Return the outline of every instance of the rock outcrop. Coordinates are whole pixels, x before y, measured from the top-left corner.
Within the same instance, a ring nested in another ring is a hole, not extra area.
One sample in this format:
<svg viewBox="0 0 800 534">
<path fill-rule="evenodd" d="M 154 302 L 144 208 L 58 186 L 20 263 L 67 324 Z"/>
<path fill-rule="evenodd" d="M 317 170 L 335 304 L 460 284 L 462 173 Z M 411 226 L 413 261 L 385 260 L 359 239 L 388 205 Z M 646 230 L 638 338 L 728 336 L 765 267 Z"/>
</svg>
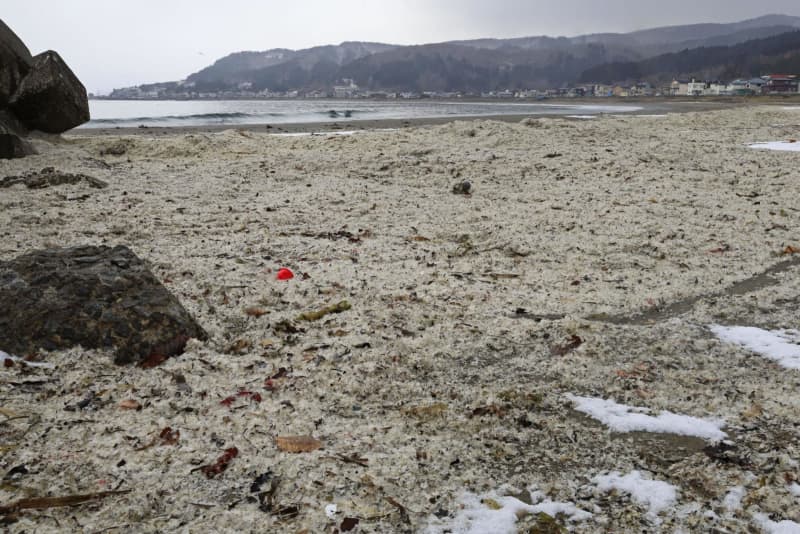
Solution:
<svg viewBox="0 0 800 534">
<path fill-rule="evenodd" d="M 24 44 L 4 22 L 0 19 L 0 103 L 7 103 L 24 77 L 29 71 L 33 63 L 33 59 L 29 50 Z"/>
<path fill-rule="evenodd" d="M 15 117 L 6 111 L 0 110 L 0 159 L 22 158 L 36 153 L 32 145 L 24 139 L 27 130 Z"/>
<path fill-rule="evenodd" d="M 0 112 L 0 159 L 9 159 L 22 157 L 33 154 L 36 152 L 29 142 L 24 139 L 20 132 L 3 121 L 2 112 Z"/>
<path fill-rule="evenodd" d="M 53 51 L 48 51 L 34 57 L 33 66 L 17 88 L 9 103 L 10 109 L 29 129 L 52 133 L 61 133 L 88 121 L 90 117 L 86 89 L 57 53 Z"/>
<path fill-rule="evenodd" d="M 21 157 L 35 153 L 33 146 L 24 139 L 29 130 L 38 130 L 49 133 L 61 133 L 89 120 L 88 98 L 85 88 L 56 52 L 48 51 L 33 57 L 27 47 L 11 29 L 0 19 L 0 158 L 10 158 Z"/>
<path fill-rule="evenodd" d="M 206 334 L 180 303 L 150 272 L 144 262 L 125 246 L 109 247 L 82 246 L 78 247 L 35 251 L 0 263 L 0 350 L 22 356 L 37 350 L 58 350 L 80 345 L 85 348 L 115 348 L 115 363 L 122 364 L 136 363 L 146 366 L 156 364 L 171 356 L 181 354 L 189 338 L 206 339 Z"/>
</svg>

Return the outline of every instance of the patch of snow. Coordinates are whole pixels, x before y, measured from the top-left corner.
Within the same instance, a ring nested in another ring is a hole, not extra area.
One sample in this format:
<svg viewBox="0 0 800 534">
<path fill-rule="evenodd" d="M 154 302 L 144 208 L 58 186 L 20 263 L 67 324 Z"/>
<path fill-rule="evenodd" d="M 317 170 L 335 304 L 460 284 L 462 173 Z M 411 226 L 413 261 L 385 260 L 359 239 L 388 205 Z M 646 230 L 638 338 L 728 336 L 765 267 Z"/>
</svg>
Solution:
<svg viewBox="0 0 800 534">
<path fill-rule="evenodd" d="M 597 116 L 591 115 L 567 115 L 567 118 L 577 119 L 584 120 L 593 120 L 597 118 Z"/>
<path fill-rule="evenodd" d="M 313 137 L 336 136 L 348 136 L 365 133 L 376 132 L 387 132 L 398 131 L 398 128 L 377 128 L 379 129 L 361 130 L 338 130 L 330 131 L 308 132 L 297 132 L 275 133 L 271 133 L 267 135 L 275 137 Z"/>
<path fill-rule="evenodd" d="M 773 360 L 783 367 L 790 369 L 800 369 L 800 332 L 793 330 L 783 330 L 769 331 L 754 327 L 728 327 L 711 324 L 710 329 L 720 340 L 742 346 L 765 357 Z"/>
<path fill-rule="evenodd" d="M 644 431 L 656 433 L 667 433 L 688 436 L 694 436 L 704 439 L 718 441 L 723 439 L 728 435 L 720 429 L 725 426 L 724 420 L 714 420 L 704 419 L 662 411 L 656 416 L 648 415 L 649 409 L 632 407 L 599 398 L 583 397 L 568 394 L 567 398 L 573 402 L 576 410 L 586 414 L 608 426 L 612 431 L 621 432 Z"/>
<path fill-rule="evenodd" d="M 675 505 L 677 501 L 677 489 L 669 483 L 661 481 L 644 478 L 641 472 L 633 471 L 623 477 L 617 472 L 613 472 L 607 475 L 597 476 L 591 480 L 597 485 L 599 490 L 606 492 L 616 490 L 629 494 L 635 502 L 647 506 L 650 514 L 655 515 L 662 511 Z"/>
<path fill-rule="evenodd" d="M 617 118 L 626 118 L 630 117 L 641 118 L 665 118 L 669 116 L 666 114 L 637 114 L 633 115 L 612 115 L 612 117 Z"/>
<path fill-rule="evenodd" d="M 336 504 L 328 504 L 325 508 L 325 514 L 328 518 L 333 519 L 334 519 L 337 512 L 338 512 L 338 508 Z"/>
<path fill-rule="evenodd" d="M 330 131 L 310 132 L 272 133 L 267 135 L 278 137 L 305 137 L 336 136 L 347 136 L 354 135 L 360 132 L 354 131 L 341 131 Z"/>
<path fill-rule="evenodd" d="M 800 497 L 800 484 L 796 483 L 792 483 L 791 485 L 790 483 L 789 489 L 790 493 L 796 497 Z"/>
<path fill-rule="evenodd" d="M 520 517 L 542 513 L 555 517 L 560 514 L 564 514 L 569 522 L 583 521 L 593 517 L 591 513 L 580 509 L 571 503 L 559 502 L 543 499 L 543 495 L 538 492 L 531 492 L 532 502 L 537 503 L 529 505 L 513 497 L 499 495 L 492 493 L 482 497 L 472 493 L 467 493 L 461 498 L 462 509 L 453 519 L 444 521 L 437 519 L 432 519 L 432 524 L 424 531 L 428 534 L 482 534 L 486 533 L 501 534 L 512 534 L 516 532 L 516 523 Z"/>
<path fill-rule="evenodd" d="M 729 490 L 724 499 L 722 504 L 727 511 L 732 512 L 743 509 L 742 508 L 741 502 L 746 493 L 744 486 L 736 486 Z"/>
<path fill-rule="evenodd" d="M 772 521 L 767 514 L 754 514 L 753 517 L 756 523 L 768 534 L 800 534 L 800 523 L 795 522 L 793 521 L 785 520 L 778 522 Z"/>
<path fill-rule="evenodd" d="M 0 351 L 0 367 L 4 367 L 6 359 L 14 362 L 21 363 L 24 365 L 31 367 L 36 367 L 50 369 L 54 369 L 55 367 L 53 364 L 44 362 L 31 362 L 27 361 L 22 358 Z"/>
<path fill-rule="evenodd" d="M 800 143 L 796 142 L 780 141 L 776 141 L 774 142 L 770 142 L 756 143 L 749 145 L 749 148 L 764 150 L 783 151 L 800 152 Z"/>
</svg>

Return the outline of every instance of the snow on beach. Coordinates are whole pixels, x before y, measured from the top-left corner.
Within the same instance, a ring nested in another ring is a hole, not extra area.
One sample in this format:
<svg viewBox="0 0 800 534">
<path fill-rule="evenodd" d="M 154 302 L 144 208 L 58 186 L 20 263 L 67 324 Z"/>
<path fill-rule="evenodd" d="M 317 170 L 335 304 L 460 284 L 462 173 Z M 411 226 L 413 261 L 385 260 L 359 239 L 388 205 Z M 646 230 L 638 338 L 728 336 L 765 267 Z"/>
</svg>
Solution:
<svg viewBox="0 0 800 534">
<path fill-rule="evenodd" d="M 15 363 L 30 367 L 36 367 L 48 369 L 53 369 L 55 365 L 45 362 L 28 361 L 22 358 L 0 351 L 0 368 L 5 367 L 10 367 Z"/>
<path fill-rule="evenodd" d="M 735 486 L 737 487 L 730 488 L 723 500 L 723 506 L 727 512 L 735 512 L 742 509 L 742 500 L 746 494 L 746 488 L 743 486 Z"/>
<path fill-rule="evenodd" d="M 724 421 L 715 419 L 704 419 L 662 411 L 657 416 L 649 415 L 650 410 L 623 405 L 611 400 L 579 396 L 568 394 L 565 396 L 575 404 L 575 409 L 599 421 L 615 432 L 629 432 L 640 431 L 691 436 L 717 441 L 725 438 L 727 434 L 721 430 L 725 425 Z"/>
<path fill-rule="evenodd" d="M 676 487 L 666 482 L 648 478 L 638 471 L 633 471 L 625 475 L 615 472 L 605 475 L 596 476 L 592 480 L 600 491 L 608 492 L 614 490 L 629 494 L 634 501 L 646 507 L 650 516 L 654 516 L 672 507 L 677 503 L 678 491 Z"/>
<path fill-rule="evenodd" d="M 573 503 L 555 502 L 545 498 L 540 492 L 530 491 L 531 504 L 527 504 L 514 497 L 502 496 L 492 493 L 483 496 L 467 493 L 461 497 L 462 508 L 454 518 L 443 521 L 433 518 L 426 530 L 426 534 L 483 534 L 487 533 L 500 534 L 513 534 L 517 532 L 517 523 L 523 517 L 544 514 L 552 518 L 563 517 L 569 523 L 584 522 L 592 517 L 591 513 L 576 507 Z"/>
<path fill-rule="evenodd" d="M 749 147 L 753 149 L 777 151 L 800 152 L 800 143 L 793 141 L 775 141 L 773 142 L 766 142 L 750 144 Z"/>
<path fill-rule="evenodd" d="M 800 523 L 789 520 L 772 521 L 767 514 L 754 514 L 753 518 L 758 526 L 761 527 L 766 534 L 800 534 Z"/>
<path fill-rule="evenodd" d="M 729 326 L 711 325 L 710 329 L 720 340 L 741 346 L 776 362 L 783 367 L 790 369 L 800 370 L 800 332 L 793 330 L 780 330 L 770 331 L 754 327 Z"/>
</svg>

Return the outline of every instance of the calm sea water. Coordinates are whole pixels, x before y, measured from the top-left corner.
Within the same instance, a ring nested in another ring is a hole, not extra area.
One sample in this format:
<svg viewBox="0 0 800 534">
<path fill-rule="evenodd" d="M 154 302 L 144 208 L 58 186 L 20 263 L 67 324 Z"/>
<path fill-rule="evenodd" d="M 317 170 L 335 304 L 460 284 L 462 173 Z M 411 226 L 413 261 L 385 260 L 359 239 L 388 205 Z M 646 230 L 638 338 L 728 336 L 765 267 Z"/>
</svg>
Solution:
<svg viewBox="0 0 800 534">
<path fill-rule="evenodd" d="M 620 113 L 636 111 L 641 107 L 626 105 L 572 105 L 537 103 L 524 103 L 413 101 L 367 101 L 305 100 L 203 101 L 131 101 L 91 100 L 90 107 L 92 120 L 81 127 L 88 128 L 126 127 L 193 126 L 257 124 L 279 124 L 390 119 L 408 119 L 456 116 L 470 116 L 535 114 L 555 114 L 587 116 L 602 113 Z"/>
</svg>

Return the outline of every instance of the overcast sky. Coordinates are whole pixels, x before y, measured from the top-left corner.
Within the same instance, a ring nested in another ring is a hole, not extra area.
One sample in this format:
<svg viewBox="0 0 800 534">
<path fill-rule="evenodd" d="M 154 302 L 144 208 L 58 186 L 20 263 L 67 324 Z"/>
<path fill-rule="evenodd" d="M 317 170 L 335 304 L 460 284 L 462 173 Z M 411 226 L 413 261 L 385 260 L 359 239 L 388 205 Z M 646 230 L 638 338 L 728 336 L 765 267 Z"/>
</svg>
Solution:
<svg viewBox="0 0 800 534">
<path fill-rule="evenodd" d="M 3 0 L 0 16 L 26 43 L 34 54 L 52 48 L 60 53 L 91 92 L 105 92 L 113 88 L 151 82 L 182 79 L 228 53 L 244 50 L 263 50 L 280 47 L 296 49 L 351 40 L 414 44 L 483 37 L 511 37 L 537 35 L 574 35 L 607 31 L 624 32 L 658 26 L 702 22 L 731 22 L 770 13 L 800 15 L 800 0 L 362 0 L 63 0 Z"/>
</svg>

